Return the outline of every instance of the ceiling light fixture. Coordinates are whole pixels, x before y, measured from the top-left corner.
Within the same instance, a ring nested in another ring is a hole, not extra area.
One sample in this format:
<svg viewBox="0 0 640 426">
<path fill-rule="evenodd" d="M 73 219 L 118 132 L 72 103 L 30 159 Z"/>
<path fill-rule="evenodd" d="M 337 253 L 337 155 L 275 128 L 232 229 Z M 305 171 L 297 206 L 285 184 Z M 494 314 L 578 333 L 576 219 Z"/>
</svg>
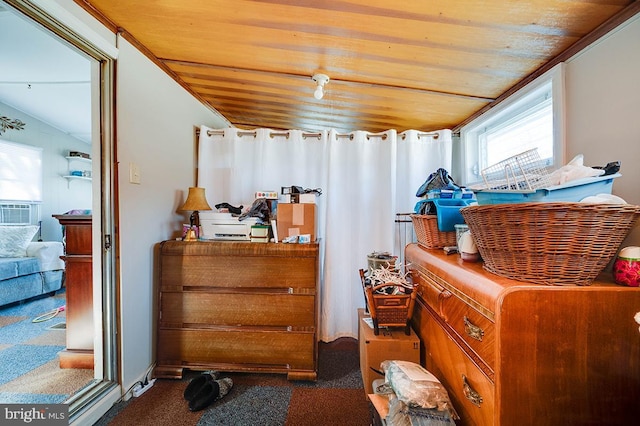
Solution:
<svg viewBox="0 0 640 426">
<path fill-rule="evenodd" d="M 314 98 L 318 100 L 322 99 L 324 95 L 324 85 L 328 83 L 330 79 L 327 75 L 323 74 L 316 74 L 312 76 L 312 80 L 317 84 L 317 88 L 314 92 Z"/>
</svg>

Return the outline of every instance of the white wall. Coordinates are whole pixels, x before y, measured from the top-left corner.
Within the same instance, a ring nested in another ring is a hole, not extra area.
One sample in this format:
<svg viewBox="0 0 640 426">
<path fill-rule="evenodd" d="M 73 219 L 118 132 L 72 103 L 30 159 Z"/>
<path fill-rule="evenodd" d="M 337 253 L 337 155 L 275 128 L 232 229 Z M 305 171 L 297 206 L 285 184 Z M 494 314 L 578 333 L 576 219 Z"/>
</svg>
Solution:
<svg viewBox="0 0 640 426">
<path fill-rule="evenodd" d="M 188 187 L 195 185 L 195 149 L 194 128 L 204 124 L 215 128 L 226 127 L 226 123 L 215 116 L 126 41 L 120 38 L 117 68 L 117 160 L 119 165 L 120 253 L 122 312 L 121 318 L 123 347 L 122 362 L 125 390 L 147 370 L 155 358 L 152 347 L 155 340 L 155 307 L 153 274 L 154 262 L 154 247 L 158 242 L 175 237 L 186 219 L 185 214 L 178 214 L 177 210 L 184 201 Z M 141 184 L 129 184 L 129 163 L 137 163 L 141 176 Z"/>
<path fill-rule="evenodd" d="M 91 181 L 69 181 L 61 176 L 69 174 L 68 163 L 65 157 L 70 150 L 91 153 L 91 146 L 51 126 L 5 104 L 0 103 L 0 114 L 13 119 L 18 119 L 26 123 L 23 130 L 7 130 L 0 137 L 4 140 L 43 148 L 43 201 L 40 208 L 40 212 L 42 223 L 42 240 L 47 241 L 62 241 L 62 233 L 60 223 L 51 215 L 61 214 L 73 209 L 91 209 Z M 90 164 L 82 168 L 88 170 L 92 169 Z"/>
<path fill-rule="evenodd" d="M 620 160 L 622 176 L 614 181 L 613 193 L 621 197 L 631 204 L 640 205 L 640 168 L 638 162 L 640 158 L 640 13 L 626 23 L 566 63 L 566 103 L 567 135 L 566 158 L 570 159 L 577 154 L 584 154 L 586 165 L 603 165 L 610 161 Z M 640 225 L 636 227 L 623 245 L 640 245 Z"/>
</svg>

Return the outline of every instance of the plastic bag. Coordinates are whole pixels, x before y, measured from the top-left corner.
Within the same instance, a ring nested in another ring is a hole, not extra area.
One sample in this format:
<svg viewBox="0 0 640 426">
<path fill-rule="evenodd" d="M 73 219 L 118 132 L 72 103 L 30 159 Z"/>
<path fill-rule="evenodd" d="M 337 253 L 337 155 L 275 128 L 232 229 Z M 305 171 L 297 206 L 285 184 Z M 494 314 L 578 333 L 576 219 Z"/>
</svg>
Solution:
<svg viewBox="0 0 640 426">
<path fill-rule="evenodd" d="M 584 166 L 584 158 L 582 154 L 578 154 L 569 163 L 552 172 L 549 177 L 552 186 L 564 184 L 571 181 L 583 178 L 600 176 L 605 174 L 605 170 Z"/>
<path fill-rule="evenodd" d="M 390 384 L 398 399 L 404 403 L 409 409 L 416 408 L 432 409 L 435 408 L 440 411 L 448 411 L 454 420 L 459 418 L 452 405 L 447 392 L 445 388 L 435 376 L 418 364 L 409 361 L 388 360 L 381 362 L 381 367 L 385 374 L 385 381 Z"/>
</svg>

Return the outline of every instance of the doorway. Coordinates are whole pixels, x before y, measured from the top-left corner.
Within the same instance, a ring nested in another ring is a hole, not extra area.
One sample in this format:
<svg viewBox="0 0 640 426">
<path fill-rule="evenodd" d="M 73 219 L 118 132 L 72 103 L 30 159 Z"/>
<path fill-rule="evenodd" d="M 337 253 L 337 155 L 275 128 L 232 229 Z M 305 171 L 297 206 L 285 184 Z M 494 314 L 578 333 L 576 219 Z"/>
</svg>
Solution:
<svg viewBox="0 0 640 426">
<path fill-rule="evenodd" d="M 63 241 L 70 250 L 69 241 L 65 241 L 63 235 L 69 236 L 69 225 L 62 225 L 56 215 L 72 215 L 78 210 L 90 226 L 88 290 L 91 299 L 88 316 L 94 321 L 89 329 L 80 331 L 84 337 L 89 337 L 93 375 L 63 403 L 69 404 L 70 422 L 119 385 L 117 359 L 115 284 L 115 257 L 116 245 L 114 216 L 113 137 L 112 115 L 114 59 L 54 19 L 44 11 L 29 2 L 13 0 L 0 1 L 0 19 L 3 23 L 12 22 L 16 31 L 27 31 L 23 33 L 2 34 L 5 46 L 16 40 L 47 40 L 41 52 L 29 52 L 25 49 L 16 49 L 12 58 L 2 57 L 3 67 L 11 65 L 15 74 L 13 78 L 0 79 L 0 107 L 21 119 L 27 130 L 16 132 L 15 142 L 30 145 L 43 145 L 43 169 L 46 175 L 43 181 L 43 199 L 37 204 L 43 240 Z M 86 72 L 68 80 L 56 80 L 55 73 L 62 74 L 61 68 L 76 64 L 86 67 Z M 36 102 L 24 103 L 27 96 L 11 97 L 18 90 L 36 90 L 43 96 L 52 96 L 47 100 L 40 99 Z M 42 64 L 41 60 L 51 54 L 53 49 L 73 53 L 64 60 L 58 58 Z M 65 285 L 68 292 L 76 279 L 69 269 L 65 272 Z M 78 313 L 72 306 L 66 306 L 69 316 Z M 65 252 L 67 269 L 72 253 Z M 86 154 L 88 158 L 73 158 L 77 153 Z M 68 297 L 64 289 L 55 296 Z M 35 71 L 49 71 L 36 76 Z M 77 367 L 72 362 L 69 371 Z M 18 67 L 24 67 L 21 74 Z"/>
</svg>

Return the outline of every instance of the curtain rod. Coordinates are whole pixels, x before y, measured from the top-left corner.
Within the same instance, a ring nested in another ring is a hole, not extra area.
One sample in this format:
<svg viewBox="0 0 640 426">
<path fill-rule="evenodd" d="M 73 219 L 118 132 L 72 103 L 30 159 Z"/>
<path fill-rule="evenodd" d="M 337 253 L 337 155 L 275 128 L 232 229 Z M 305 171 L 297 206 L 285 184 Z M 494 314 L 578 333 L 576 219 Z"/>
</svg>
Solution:
<svg viewBox="0 0 640 426">
<path fill-rule="evenodd" d="M 432 137 L 435 139 L 439 139 L 439 132 L 424 132 L 418 133 L 418 137 Z M 254 131 L 237 130 L 237 136 L 251 136 L 255 137 L 257 133 L 254 129 Z M 283 136 L 288 138 L 290 133 L 287 131 L 283 131 L 279 132 L 275 131 L 270 133 L 270 137 Z M 207 130 L 207 136 L 220 135 L 224 136 L 224 130 Z M 302 137 L 316 137 L 319 139 L 322 135 L 322 133 L 309 133 L 303 132 Z M 340 133 L 336 133 L 336 138 L 346 138 L 353 139 L 353 134 L 349 133 L 342 134 Z M 367 138 L 376 137 L 381 137 L 384 141 L 387 137 L 386 133 L 379 133 L 377 134 L 373 134 L 367 135 Z M 196 133 L 199 137 L 200 130 L 198 129 Z M 405 139 L 406 135 L 402 134 L 402 138 Z"/>
<path fill-rule="evenodd" d="M 238 130 L 237 133 L 238 136 L 251 136 L 255 137 L 258 133 L 255 131 L 250 131 Z M 290 134 L 288 131 L 284 131 L 280 132 L 275 131 L 269 133 L 270 137 L 281 136 L 288 138 Z M 207 133 L 208 136 L 219 135 L 224 135 L 224 130 L 208 130 Z M 315 137 L 320 138 L 322 135 L 322 133 L 312 133 L 302 132 L 303 137 Z M 197 133 L 199 134 L 199 129 Z"/>
<path fill-rule="evenodd" d="M 439 132 L 421 132 L 423 133 L 418 133 L 418 137 L 433 137 L 434 139 L 438 139 L 439 137 Z M 405 139 L 407 135 L 403 134 L 402 134 L 402 138 Z"/>
</svg>

